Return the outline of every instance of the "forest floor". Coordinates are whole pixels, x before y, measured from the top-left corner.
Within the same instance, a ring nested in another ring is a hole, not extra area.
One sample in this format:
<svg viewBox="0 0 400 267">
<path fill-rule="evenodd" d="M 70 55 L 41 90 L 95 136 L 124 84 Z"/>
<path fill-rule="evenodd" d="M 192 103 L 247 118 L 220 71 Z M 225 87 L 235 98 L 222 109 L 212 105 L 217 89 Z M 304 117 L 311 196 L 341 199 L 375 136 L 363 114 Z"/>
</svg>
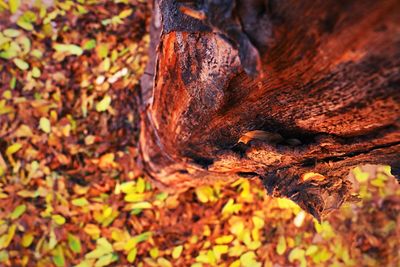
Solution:
<svg viewBox="0 0 400 267">
<path fill-rule="evenodd" d="M 134 159 L 137 154 L 136 142 L 138 134 L 135 100 L 139 79 L 144 70 L 149 39 L 146 26 L 151 13 L 145 1 L 133 0 L 100 1 L 88 0 L 50 2 L 30 1 L 0 0 L 0 266 L 190 266 L 194 267 L 207 266 L 253 267 L 262 266 L 400 266 L 400 187 L 390 175 L 390 167 L 360 167 L 353 170 L 354 191 L 360 194 L 361 202 L 344 204 L 340 210 L 333 212 L 320 224 L 291 201 L 284 199 L 270 199 L 258 180 L 241 179 L 231 184 L 218 184 L 196 188 L 180 194 L 169 194 L 154 187 L 147 178 L 138 174 Z"/>
</svg>

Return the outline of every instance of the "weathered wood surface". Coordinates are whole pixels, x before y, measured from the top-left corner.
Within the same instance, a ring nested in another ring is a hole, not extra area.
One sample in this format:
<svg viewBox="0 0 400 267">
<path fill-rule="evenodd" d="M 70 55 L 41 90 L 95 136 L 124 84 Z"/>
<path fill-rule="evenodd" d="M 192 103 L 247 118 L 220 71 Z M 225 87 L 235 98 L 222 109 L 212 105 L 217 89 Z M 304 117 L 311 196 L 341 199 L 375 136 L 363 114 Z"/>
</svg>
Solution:
<svg viewBox="0 0 400 267">
<path fill-rule="evenodd" d="M 207 19 L 202 21 L 189 17 L 178 10 L 183 5 L 190 5 L 189 1 L 160 0 L 155 6 L 152 29 L 152 55 L 147 72 L 142 81 L 142 99 L 140 144 L 143 163 L 146 171 L 160 185 L 174 190 L 211 182 L 219 179 L 228 180 L 240 177 L 260 177 L 269 193 L 275 196 L 287 196 L 317 217 L 340 204 L 349 197 L 350 184 L 346 180 L 349 169 L 359 164 L 390 164 L 397 170 L 400 164 L 400 2 L 396 0 L 374 1 L 339 1 L 335 0 L 315 1 L 259 1 L 237 1 L 229 17 L 217 8 L 212 9 L 210 18 L 221 16 L 231 21 L 225 24 Z M 259 129 L 269 135 L 282 137 L 277 139 L 257 138 L 245 144 L 238 141 L 245 133 Z M 328 177 L 321 181 L 300 179 L 305 172 L 316 172 Z M 250 59 L 245 59 L 246 51 L 251 51 L 247 41 L 259 51 L 261 65 L 257 67 L 257 54 L 252 54 Z M 214 1 L 204 1 L 209 8 Z M 234 34 L 226 33 L 235 27 Z"/>
</svg>

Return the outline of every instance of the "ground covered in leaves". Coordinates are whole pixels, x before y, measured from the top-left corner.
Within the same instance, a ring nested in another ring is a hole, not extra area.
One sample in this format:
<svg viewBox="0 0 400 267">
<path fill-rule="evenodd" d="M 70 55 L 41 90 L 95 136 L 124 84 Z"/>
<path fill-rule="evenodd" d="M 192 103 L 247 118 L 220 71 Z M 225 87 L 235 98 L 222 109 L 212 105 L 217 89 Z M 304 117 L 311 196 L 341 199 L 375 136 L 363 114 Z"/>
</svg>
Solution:
<svg viewBox="0 0 400 267">
<path fill-rule="evenodd" d="M 194 267 L 207 266 L 253 267 L 264 266 L 399 266 L 400 214 L 400 188 L 392 178 L 388 167 L 370 167 L 358 168 L 353 171 L 356 191 L 360 193 L 362 202 L 345 205 L 320 224 L 289 200 L 268 198 L 258 181 L 242 179 L 232 184 L 219 184 L 197 188 L 180 194 L 168 194 L 157 189 L 144 177 L 139 174 L 134 160 L 137 154 L 136 141 L 138 133 L 135 106 L 139 78 L 143 73 L 149 39 L 146 28 L 150 13 L 146 1 L 132 0 L 101 1 L 97 0 L 59 1 L 40 1 L 0 0 L 0 266 L 190 266 Z"/>
</svg>

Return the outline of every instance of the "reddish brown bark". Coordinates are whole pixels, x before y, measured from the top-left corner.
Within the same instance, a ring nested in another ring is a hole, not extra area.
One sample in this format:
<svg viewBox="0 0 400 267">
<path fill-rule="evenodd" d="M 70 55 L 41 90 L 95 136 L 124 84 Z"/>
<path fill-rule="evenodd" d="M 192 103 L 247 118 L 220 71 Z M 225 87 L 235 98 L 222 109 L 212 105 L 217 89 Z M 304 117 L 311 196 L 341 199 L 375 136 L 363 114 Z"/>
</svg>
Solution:
<svg viewBox="0 0 400 267">
<path fill-rule="evenodd" d="M 260 177 L 269 193 L 275 196 L 283 196 L 291 198 L 317 217 L 338 206 L 350 196 L 350 186 L 346 179 L 349 169 L 360 164 L 388 164 L 398 169 L 400 161 L 400 2 L 395 0 L 379 1 L 236 1 L 236 6 L 230 18 L 233 22 L 223 24 L 208 20 L 200 21 L 182 14 L 179 10 L 181 4 L 171 0 L 161 0 L 153 18 L 152 32 L 154 53 L 148 67 L 148 75 L 142 79 L 142 100 L 140 144 L 144 167 L 150 176 L 160 185 L 176 190 L 221 179 L 226 180 L 242 177 Z M 257 68 L 251 69 L 250 64 L 257 64 L 256 53 L 246 60 L 246 52 L 253 50 L 240 38 L 247 38 L 259 53 L 262 64 L 258 76 L 252 76 Z M 238 141 L 245 134 L 255 130 L 262 131 L 264 138 L 254 138 L 246 144 Z M 328 178 L 321 180 L 302 180 L 301 175 L 307 172 L 317 172 Z M 242 34 L 228 32 L 233 26 L 239 28 Z M 279 136 L 270 140 L 268 136 Z"/>
</svg>

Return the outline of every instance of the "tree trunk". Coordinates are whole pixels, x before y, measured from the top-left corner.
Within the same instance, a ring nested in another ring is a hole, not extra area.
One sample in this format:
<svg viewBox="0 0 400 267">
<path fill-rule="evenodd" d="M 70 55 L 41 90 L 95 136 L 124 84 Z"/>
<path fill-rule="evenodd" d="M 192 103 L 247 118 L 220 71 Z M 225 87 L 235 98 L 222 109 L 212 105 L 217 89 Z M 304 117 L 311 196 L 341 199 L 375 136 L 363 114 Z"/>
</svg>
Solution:
<svg viewBox="0 0 400 267">
<path fill-rule="evenodd" d="M 241 177 L 260 177 L 270 195 L 290 198 L 318 218 L 350 197 L 350 184 L 346 179 L 350 168 L 360 164 L 390 164 L 396 171 L 400 162 L 400 2 L 396 0 L 373 1 L 323 0 L 319 1 L 229 0 L 222 1 L 206 0 L 200 5 L 191 5 L 190 1 L 160 0 L 154 6 L 151 35 L 150 61 L 142 81 L 141 129 L 140 142 L 142 162 L 146 171 L 159 185 L 169 189 L 177 190 L 219 180 L 231 180 Z"/>
</svg>

